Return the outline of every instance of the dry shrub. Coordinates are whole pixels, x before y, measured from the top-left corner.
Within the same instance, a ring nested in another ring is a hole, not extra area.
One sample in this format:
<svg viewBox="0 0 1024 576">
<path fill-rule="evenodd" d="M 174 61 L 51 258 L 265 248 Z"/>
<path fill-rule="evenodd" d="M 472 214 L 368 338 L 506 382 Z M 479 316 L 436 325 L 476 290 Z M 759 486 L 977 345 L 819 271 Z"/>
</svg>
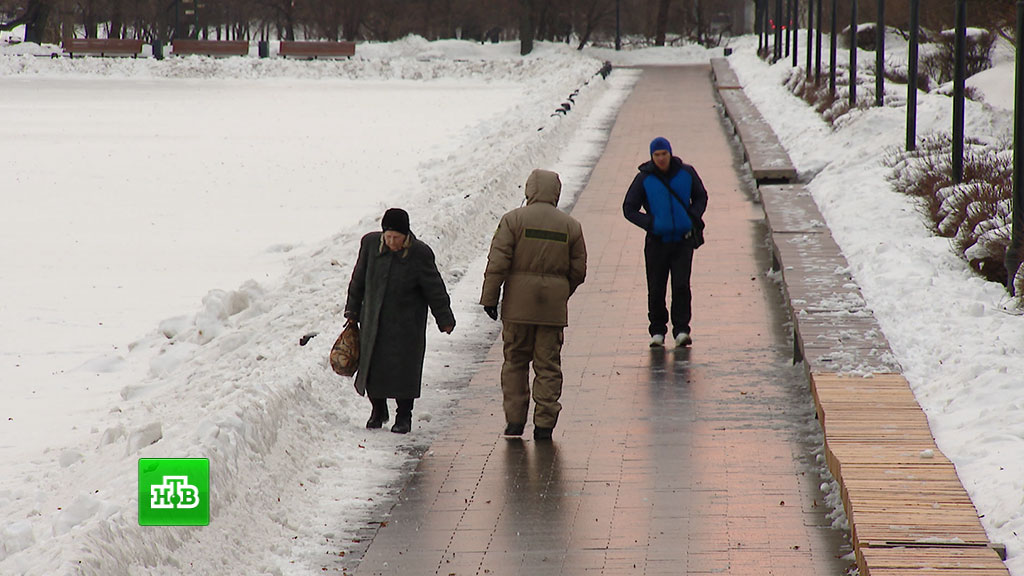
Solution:
<svg viewBox="0 0 1024 576">
<path fill-rule="evenodd" d="M 951 164 L 952 142 L 948 135 L 933 135 L 922 139 L 915 151 L 890 150 L 884 163 L 891 169 L 889 178 L 896 190 L 921 199 L 921 209 L 931 221 L 937 234 L 951 239 L 957 250 L 976 272 L 988 280 L 1006 285 L 1007 275 L 1003 262 L 1010 238 L 1012 175 L 1012 151 L 1007 145 L 991 146 L 972 139 L 965 143 L 964 178 L 960 184 L 953 184 Z"/>
<path fill-rule="evenodd" d="M 943 31 L 935 49 L 922 54 L 919 63 L 919 71 L 934 80 L 936 84 L 943 84 L 953 80 L 955 63 L 955 33 L 951 31 Z M 991 58 L 995 43 L 996 37 L 995 33 L 983 30 L 977 30 L 967 36 L 966 51 L 966 75 L 969 77 L 992 67 Z"/>
</svg>

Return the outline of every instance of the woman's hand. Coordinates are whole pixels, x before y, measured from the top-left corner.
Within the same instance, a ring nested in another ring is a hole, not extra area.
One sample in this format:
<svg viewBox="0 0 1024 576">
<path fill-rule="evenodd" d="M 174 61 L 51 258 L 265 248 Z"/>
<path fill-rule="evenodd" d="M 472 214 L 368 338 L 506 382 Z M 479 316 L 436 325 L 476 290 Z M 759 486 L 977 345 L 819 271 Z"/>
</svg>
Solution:
<svg viewBox="0 0 1024 576">
<path fill-rule="evenodd" d="M 455 327 L 454 325 L 450 325 L 446 326 L 443 326 L 439 327 L 439 330 L 447 334 L 451 334 Z"/>
</svg>

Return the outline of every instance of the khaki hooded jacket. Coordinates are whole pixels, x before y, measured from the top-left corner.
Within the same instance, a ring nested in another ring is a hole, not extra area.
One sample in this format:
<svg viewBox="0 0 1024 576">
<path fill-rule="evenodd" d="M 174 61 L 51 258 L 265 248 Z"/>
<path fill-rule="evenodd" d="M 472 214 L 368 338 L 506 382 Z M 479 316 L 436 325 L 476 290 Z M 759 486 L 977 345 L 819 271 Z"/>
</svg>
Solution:
<svg viewBox="0 0 1024 576">
<path fill-rule="evenodd" d="M 505 322 L 557 326 L 567 326 L 567 300 L 585 280 L 587 255 L 581 224 L 557 208 L 561 187 L 558 175 L 550 171 L 534 170 L 528 178 L 525 192 L 528 205 L 508 212 L 502 217 L 491 243 L 480 302 L 483 306 L 497 306 L 504 286 L 500 318 Z"/>
</svg>

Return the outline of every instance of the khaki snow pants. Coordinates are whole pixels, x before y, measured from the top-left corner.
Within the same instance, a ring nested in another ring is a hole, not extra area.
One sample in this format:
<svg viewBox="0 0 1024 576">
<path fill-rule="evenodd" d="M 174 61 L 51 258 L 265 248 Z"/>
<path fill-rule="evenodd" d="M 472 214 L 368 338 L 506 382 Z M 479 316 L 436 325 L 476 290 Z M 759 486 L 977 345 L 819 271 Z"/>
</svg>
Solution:
<svg viewBox="0 0 1024 576">
<path fill-rule="evenodd" d="M 561 407 L 559 400 L 562 388 L 562 374 L 560 362 L 560 354 L 563 341 L 563 327 L 505 322 L 502 329 L 504 360 L 501 373 L 504 412 L 508 423 L 526 423 L 531 393 L 529 382 L 529 368 L 532 360 L 535 376 L 532 394 L 535 405 L 533 422 L 536 427 L 555 428 Z"/>
</svg>

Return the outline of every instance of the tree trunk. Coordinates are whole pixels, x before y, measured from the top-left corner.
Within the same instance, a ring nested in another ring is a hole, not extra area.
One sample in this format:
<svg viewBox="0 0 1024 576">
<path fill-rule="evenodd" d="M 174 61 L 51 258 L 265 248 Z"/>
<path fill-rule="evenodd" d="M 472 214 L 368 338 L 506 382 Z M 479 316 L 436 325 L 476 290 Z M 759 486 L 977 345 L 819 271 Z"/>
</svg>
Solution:
<svg viewBox="0 0 1024 576">
<path fill-rule="evenodd" d="M 346 3 L 344 11 L 342 24 L 345 39 L 349 41 L 355 41 L 359 35 L 359 31 L 363 23 L 364 11 L 363 0 L 354 0 Z"/>
<path fill-rule="evenodd" d="M 659 0 L 657 21 L 656 21 L 655 44 L 657 46 L 665 46 L 667 28 L 667 22 L 671 0 Z"/>
<path fill-rule="evenodd" d="M 46 33 L 52 8 L 51 3 L 47 0 L 34 0 L 30 2 L 26 15 L 28 19 L 24 22 L 26 26 L 25 37 L 25 41 L 42 44 L 46 41 Z"/>
<path fill-rule="evenodd" d="M 535 30 L 534 21 L 534 4 L 533 0 L 520 0 L 520 36 L 521 44 L 520 53 L 524 56 L 532 52 L 533 48 Z"/>
</svg>

